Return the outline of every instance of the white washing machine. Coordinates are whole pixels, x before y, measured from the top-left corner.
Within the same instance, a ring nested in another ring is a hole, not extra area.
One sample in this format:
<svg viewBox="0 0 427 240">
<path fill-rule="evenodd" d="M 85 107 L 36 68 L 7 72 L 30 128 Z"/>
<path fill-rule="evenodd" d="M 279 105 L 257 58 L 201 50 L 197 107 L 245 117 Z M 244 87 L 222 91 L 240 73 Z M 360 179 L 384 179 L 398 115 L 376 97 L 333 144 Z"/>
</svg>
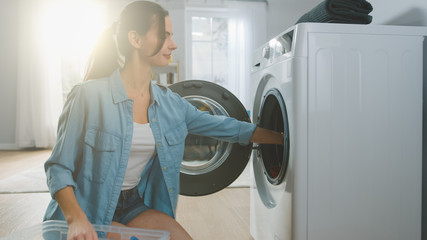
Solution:
<svg viewBox="0 0 427 240">
<path fill-rule="evenodd" d="M 262 127 L 285 132 L 285 146 L 259 145 L 253 153 L 250 210 L 250 227 L 252 236 L 257 240 L 344 240 L 393 240 L 421 239 L 422 174 L 423 43 L 427 28 L 416 27 L 306 23 L 290 28 L 256 50 L 253 57 L 252 76 L 252 93 L 255 97 L 252 120 Z"/>
</svg>

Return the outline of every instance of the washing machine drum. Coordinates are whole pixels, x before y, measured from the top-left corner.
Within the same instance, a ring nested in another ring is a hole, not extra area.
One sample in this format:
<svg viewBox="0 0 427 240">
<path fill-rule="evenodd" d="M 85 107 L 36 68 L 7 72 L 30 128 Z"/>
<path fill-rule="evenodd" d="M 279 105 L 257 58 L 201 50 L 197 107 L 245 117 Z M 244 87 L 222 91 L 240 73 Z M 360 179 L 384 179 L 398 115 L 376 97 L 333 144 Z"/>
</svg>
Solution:
<svg viewBox="0 0 427 240">
<path fill-rule="evenodd" d="M 189 134 L 186 139 L 184 155 L 180 175 L 180 194 L 190 196 L 200 196 L 210 194 L 218 191 L 230 185 L 244 170 L 249 160 L 252 148 L 252 144 L 245 146 L 236 143 L 235 144 L 206 137 Z M 232 117 L 242 121 L 251 122 L 246 110 L 239 100 L 230 92 L 226 89 L 216 84 L 210 82 L 198 80 L 189 80 L 172 84 L 169 88 L 181 96 L 202 111 L 206 111 L 213 115 L 223 115 Z"/>
<path fill-rule="evenodd" d="M 286 174 L 289 160 L 289 132 L 288 119 L 286 105 L 280 92 L 276 89 L 271 89 L 266 93 L 260 109 L 261 109 L 258 118 L 258 124 L 260 127 L 284 133 L 284 145 L 260 144 L 257 151 L 257 157 L 262 161 L 264 174 L 269 183 L 273 185 L 278 185 L 282 183 Z"/>
</svg>

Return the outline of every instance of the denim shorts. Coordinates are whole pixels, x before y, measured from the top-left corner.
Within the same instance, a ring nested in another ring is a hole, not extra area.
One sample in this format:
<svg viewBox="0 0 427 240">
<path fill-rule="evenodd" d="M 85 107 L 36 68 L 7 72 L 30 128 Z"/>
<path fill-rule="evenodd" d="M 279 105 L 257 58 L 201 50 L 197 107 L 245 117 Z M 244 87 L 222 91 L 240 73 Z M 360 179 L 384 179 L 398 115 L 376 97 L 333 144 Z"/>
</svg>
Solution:
<svg viewBox="0 0 427 240">
<path fill-rule="evenodd" d="M 113 221 L 126 225 L 128 223 L 138 215 L 143 212 L 149 210 L 150 208 L 146 206 L 139 195 L 136 187 L 129 190 L 125 190 L 121 191 L 117 206 L 113 217 Z"/>
</svg>

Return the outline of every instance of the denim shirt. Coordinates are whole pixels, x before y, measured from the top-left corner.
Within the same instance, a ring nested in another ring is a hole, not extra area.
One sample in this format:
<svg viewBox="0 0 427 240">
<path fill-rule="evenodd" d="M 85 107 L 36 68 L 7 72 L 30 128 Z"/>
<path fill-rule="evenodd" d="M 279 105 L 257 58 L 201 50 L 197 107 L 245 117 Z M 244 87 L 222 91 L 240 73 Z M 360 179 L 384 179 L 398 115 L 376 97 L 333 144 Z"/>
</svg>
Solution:
<svg viewBox="0 0 427 240">
<path fill-rule="evenodd" d="M 52 198 L 43 220 L 64 219 L 62 212 L 53 197 L 57 191 L 71 185 L 80 206 L 87 216 L 89 221 L 95 224 L 109 225 L 113 217 L 122 186 L 130 151 L 133 131 L 133 100 L 128 98 L 118 69 L 108 77 L 87 81 L 76 85 L 69 94 L 59 121 L 57 141 L 53 149 L 52 154 L 45 164 L 48 185 Z M 150 161 L 141 176 L 141 180 L 137 187 L 146 205 L 174 217 L 179 191 L 179 178 L 186 137 L 189 133 L 199 135 L 209 136 L 219 139 L 247 145 L 256 125 L 223 116 L 216 116 L 200 111 L 187 101 L 168 89 L 151 83 L 151 101 L 148 111 L 149 123 L 155 139 L 156 153 Z"/>
</svg>

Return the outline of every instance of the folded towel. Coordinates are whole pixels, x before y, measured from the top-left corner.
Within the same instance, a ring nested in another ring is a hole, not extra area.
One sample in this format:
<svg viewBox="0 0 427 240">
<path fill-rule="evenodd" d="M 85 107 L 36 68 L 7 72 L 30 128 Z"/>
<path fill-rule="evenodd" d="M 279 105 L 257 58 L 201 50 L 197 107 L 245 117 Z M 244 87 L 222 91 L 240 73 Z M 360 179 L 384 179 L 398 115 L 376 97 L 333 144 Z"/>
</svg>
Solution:
<svg viewBox="0 0 427 240">
<path fill-rule="evenodd" d="M 307 22 L 314 22 L 337 23 L 345 23 L 364 24 L 368 24 L 372 22 L 372 18 L 369 14 L 373 9 L 371 4 L 365 0 L 325 0 L 318 5 L 310 11 L 304 14 L 296 23 Z"/>
</svg>

